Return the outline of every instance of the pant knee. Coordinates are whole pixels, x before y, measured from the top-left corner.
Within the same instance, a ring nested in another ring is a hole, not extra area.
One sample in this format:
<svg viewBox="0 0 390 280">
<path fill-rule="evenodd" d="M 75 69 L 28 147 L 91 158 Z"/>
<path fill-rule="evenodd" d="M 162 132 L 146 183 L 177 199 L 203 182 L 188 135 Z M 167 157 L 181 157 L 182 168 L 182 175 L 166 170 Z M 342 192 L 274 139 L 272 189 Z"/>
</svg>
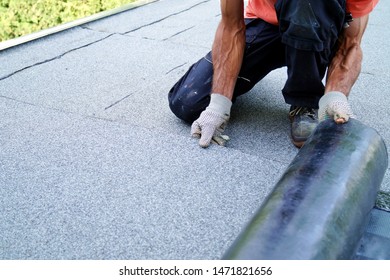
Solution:
<svg viewBox="0 0 390 280">
<path fill-rule="evenodd" d="M 191 123 L 199 117 L 202 111 L 208 106 L 210 99 L 209 95 L 199 98 L 197 95 L 199 94 L 194 90 L 188 90 L 181 88 L 175 89 L 177 88 L 173 87 L 168 95 L 169 106 L 172 112 L 179 118 L 186 122 Z"/>
<path fill-rule="evenodd" d="M 168 95 L 169 106 L 172 112 L 179 118 L 190 123 L 197 119 L 203 110 L 208 106 L 210 99 L 211 84 L 213 71 L 212 66 L 208 59 L 203 58 L 191 66 L 184 76 L 173 86 Z"/>
</svg>

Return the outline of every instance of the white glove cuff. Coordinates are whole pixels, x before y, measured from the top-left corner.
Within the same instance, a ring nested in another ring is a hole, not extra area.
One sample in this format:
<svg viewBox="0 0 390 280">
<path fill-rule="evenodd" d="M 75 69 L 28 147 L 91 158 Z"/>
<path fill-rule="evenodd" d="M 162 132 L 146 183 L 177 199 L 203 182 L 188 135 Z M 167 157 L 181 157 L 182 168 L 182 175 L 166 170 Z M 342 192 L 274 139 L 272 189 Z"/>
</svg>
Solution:
<svg viewBox="0 0 390 280">
<path fill-rule="evenodd" d="M 343 103 L 344 102 L 348 102 L 348 100 L 346 96 L 341 92 L 337 91 L 331 91 L 333 92 L 329 92 L 323 95 L 319 101 L 319 105 L 320 109 L 322 107 L 324 108 L 328 106 L 326 105 L 332 102 L 339 102 Z"/>
<path fill-rule="evenodd" d="M 207 108 L 208 109 L 222 116 L 229 117 L 232 104 L 232 101 L 226 97 L 220 94 L 216 93 L 212 93 L 209 105 Z"/>
</svg>

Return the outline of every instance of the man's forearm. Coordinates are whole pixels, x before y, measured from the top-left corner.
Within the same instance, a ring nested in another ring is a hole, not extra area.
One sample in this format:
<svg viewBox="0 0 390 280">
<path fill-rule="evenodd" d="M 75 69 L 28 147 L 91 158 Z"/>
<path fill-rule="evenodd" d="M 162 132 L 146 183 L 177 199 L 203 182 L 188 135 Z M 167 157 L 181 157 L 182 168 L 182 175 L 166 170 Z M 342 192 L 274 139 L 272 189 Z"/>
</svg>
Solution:
<svg viewBox="0 0 390 280">
<path fill-rule="evenodd" d="M 233 96 L 234 89 L 238 74 L 240 70 L 245 48 L 245 26 L 243 16 L 243 1 L 221 1 L 222 19 L 217 29 L 212 49 L 213 68 L 214 70 L 212 92 L 221 94 L 227 97 L 231 100 Z"/>
<path fill-rule="evenodd" d="M 325 92 L 338 91 L 343 93 L 348 96 L 361 71 L 362 56 L 362 51 L 360 46 L 362 37 L 368 21 L 368 16 L 356 19 L 351 24 L 351 26 L 344 30 L 344 32 L 340 38 L 340 46 L 328 69 L 327 80 L 325 90 Z"/>
</svg>

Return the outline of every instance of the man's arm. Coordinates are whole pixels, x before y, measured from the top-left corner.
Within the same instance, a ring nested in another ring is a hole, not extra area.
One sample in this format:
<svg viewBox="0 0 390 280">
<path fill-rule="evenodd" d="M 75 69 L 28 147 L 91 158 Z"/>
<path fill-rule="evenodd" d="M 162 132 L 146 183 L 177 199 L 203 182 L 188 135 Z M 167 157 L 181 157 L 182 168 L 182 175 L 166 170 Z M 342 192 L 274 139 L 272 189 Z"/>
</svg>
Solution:
<svg viewBox="0 0 390 280">
<path fill-rule="evenodd" d="M 319 100 L 319 119 L 323 120 L 327 118 L 333 118 L 338 123 L 344 123 L 348 121 L 350 117 L 354 117 L 347 98 L 361 71 L 362 56 L 361 41 L 368 22 L 368 15 L 361 17 L 353 20 L 348 28 L 344 29 L 339 39 L 339 48 L 328 69 L 327 79 L 325 87 L 325 95 Z"/>
<path fill-rule="evenodd" d="M 214 68 L 212 92 L 214 93 L 218 93 L 225 96 L 231 100 L 233 96 L 233 93 L 237 77 L 241 67 L 245 46 L 245 34 L 244 11 L 244 4 L 242 0 L 221 0 L 221 7 L 222 19 L 217 29 L 212 49 L 213 70 Z"/>
<path fill-rule="evenodd" d="M 229 119 L 235 85 L 242 63 L 245 47 L 245 33 L 244 10 L 244 4 L 243 0 L 221 0 L 221 8 L 222 18 L 217 29 L 212 49 L 213 73 L 212 89 L 211 91 L 210 102 L 207 108 L 203 111 L 198 119 L 194 121 L 191 127 L 191 135 L 200 138 L 199 143 L 200 147 L 208 147 L 211 141 L 223 146 L 227 138 L 222 135 Z"/>
<path fill-rule="evenodd" d="M 332 91 L 339 91 L 348 96 L 352 87 L 359 76 L 361 70 L 362 56 L 361 41 L 368 22 L 368 15 L 355 19 L 351 22 L 349 27 L 345 29 L 340 39 L 341 43 L 340 47 L 330 65 L 328 71 L 325 93 Z"/>
</svg>

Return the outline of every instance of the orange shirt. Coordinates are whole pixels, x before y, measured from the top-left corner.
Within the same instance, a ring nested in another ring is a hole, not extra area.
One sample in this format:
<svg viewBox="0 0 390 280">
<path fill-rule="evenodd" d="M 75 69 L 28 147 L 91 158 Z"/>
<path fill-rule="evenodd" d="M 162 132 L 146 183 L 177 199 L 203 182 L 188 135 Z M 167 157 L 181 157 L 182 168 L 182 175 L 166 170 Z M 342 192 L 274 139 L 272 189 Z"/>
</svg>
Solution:
<svg viewBox="0 0 390 280">
<path fill-rule="evenodd" d="M 245 18 L 260 18 L 269 23 L 277 25 L 278 23 L 276 14 L 274 6 L 277 0 L 249 0 L 245 12 Z M 351 13 L 354 18 L 356 18 L 369 14 L 373 9 L 379 0 L 346 0 L 347 11 Z"/>
</svg>

